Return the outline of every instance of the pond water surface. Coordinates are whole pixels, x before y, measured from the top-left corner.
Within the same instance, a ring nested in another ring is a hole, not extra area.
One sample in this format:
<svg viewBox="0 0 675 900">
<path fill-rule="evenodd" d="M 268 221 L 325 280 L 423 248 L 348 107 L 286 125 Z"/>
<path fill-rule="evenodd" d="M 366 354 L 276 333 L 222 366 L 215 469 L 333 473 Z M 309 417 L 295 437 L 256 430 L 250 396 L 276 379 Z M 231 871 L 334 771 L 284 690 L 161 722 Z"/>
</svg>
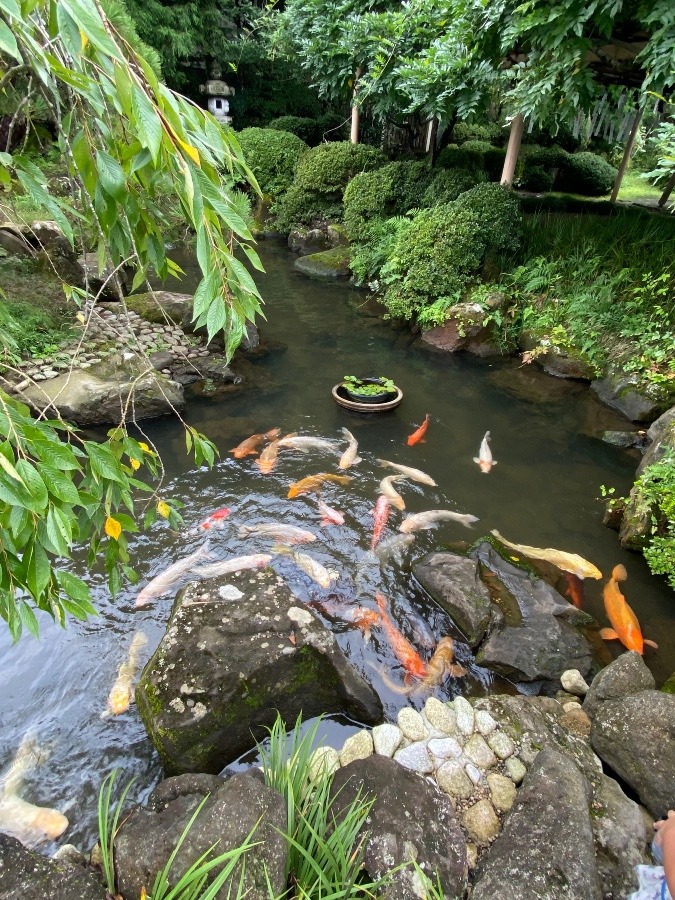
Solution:
<svg viewBox="0 0 675 900">
<path fill-rule="evenodd" d="M 226 526 L 212 542 L 218 556 L 264 551 L 269 544 L 237 540 L 237 525 L 277 520 L 313 529 L 320 539 L 305 550 L 341 575 L 331 593 L 372 606 L 376 589 L 387 595 L 403 630 L 413 610 L 425 617 L 436 637 L 449 633 L 458 637 L 458 658 L 470 671 L 466 678 L 449 681 L 438 696 L 512 689 L 477 667 L 447 616 L 424 596 L 405 565 L 378 566 L 368 554 L 378 482 L 387 473 L 375 460 L 384 458 L 423 469 L 437 481 L 438 489 L 408 482 L 400 486 L 409 512 L 445 507 L 480 517 L 471 532 L 454 522 L 417 536 L 412 558 L 440 546 L 472 540 L 494 528 L 514 542 L 563 549 L 589 558 L 606 574 L 621 561 L 629 571 L 624 593 L 637 613 L 646 636 L 657 640 L 660 650 L 646 652 L 645 660 L 660 682 L 675 669 L 675 603 L 664 581 L 650 575 L 642 557 L 620 550 L 617 535 L 603 526 L 600 485 L 615 486 L 619 495 L 629 490 L 638 458 L 589 436 L 604 428 L 628 428 L 630 423 L 598 404 L 587 387 L 551 379 L 515 361 L 489 361 L 433 354 L 415 345 L 409 333 L 396 330 L 367 313 L 368 296 L 343 285 L 319 285 L 294 272 L 286 249 L 269 244 L 262 246 L 267 273 L 259 278 L 268 322 L 260 324 L 264 335 L 287 346 L 252 364 L 264 387 L 220 400 L 194 400 L 185 418 L 217 444 L 222 456 L 214 470 L 195 469 L 186 456 L 182 427 L 170 418 L 143 423 L 146 432 L 159 448 L 167 470 L 166 495 L 183 501 L 186 532 L 219 506 L 233 510 Z M 140 611 L 133 607 L 137 589 L 129 586 L 112 602 L 100 571 L 87 574 L 79 560 L 74 569 L 90 579 L 101 617 L 60 630 L 43 616 L 41 640 L 25 637 L 14 647 L 0 629 L 0 766 L 5 769 L 25 732 L 31 731 L 50 755 L 42 767 L 28 775 L 23 797 L 35 803 L 58 807 L 72 822 L 63 839 L 87 847 L 95 841 L 96 797 L 101 780 L 117 765 L 124 779 L 138 777 L 131 796 L 143 798 L 161 777 L 161 768 L 134 707 L 118 718 L 99 717 L 133 633 L 141 628 L 149 638 L 142 661 L 147 659 L 161 638 L 173 598 L 167 597 Z M 348 472 L 356 478 L 348 487 L 327 486 L 323 498 L 345 514 L 345 526 L 320 529 L 314 498 L 285 499 L 289 484 L 308 474 L 336 470 L 336 457 L 312 453 L 282 455 L 274 473 L 263 477 L 251 459 L 234 460 L 227 452 L 250 434 L 273 428 L 338 439 L 344 425 L 357 437 L 363 462 Z M 330 390 L 345 374 L 389 376 L 404 390 L 404 402 L 395 412 L 374 416 L 357 416 L 334 405 Z M 405 700 L 384 686 L 377 669 L 399 683 L 402 675 L 384 639 L 376 634 L 367 647 L 359 631 L 335 625 L 340 644 L 362 673 L 380 692 L 391 717 Z M 177 558 L 194 550 L 203 539 L 188 533 L 174 534 L 162 523 L 130 542 L 132 561 L 143 583 Z M 285 557 L 272 561 L 302 601 L 326 596 Z M 498 465 L 485 476 L 472 461 L 487 428 Z M 601 582 L 586 581 L 586 609 L 605 626 Z M 408 448 L 406 438 L 429 412 L 431 418 L 426 442 Z M 328 738 L 341 744 L 345 731 L 334 725 Z M 180 291 L 195 288 L 189 269 Z M 390 526 L 397 527 L 401 514 L 393 511 Z M 622 648 L 613 642 L 607 652 L 616 656 Z"/>
</svg>

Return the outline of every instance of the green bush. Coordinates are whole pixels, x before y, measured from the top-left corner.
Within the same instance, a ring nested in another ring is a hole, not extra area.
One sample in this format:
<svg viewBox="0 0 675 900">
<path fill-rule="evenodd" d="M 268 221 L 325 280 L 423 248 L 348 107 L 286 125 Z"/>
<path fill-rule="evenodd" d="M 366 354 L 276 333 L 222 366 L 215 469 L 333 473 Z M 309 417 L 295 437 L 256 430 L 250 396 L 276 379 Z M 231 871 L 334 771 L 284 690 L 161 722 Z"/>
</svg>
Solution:
<svg viewBox="0 0 675 900">
<path fill-rule="evenodd" d="M 358 241 L 366 232 L 371 221 L 404 214 L 423 205 L 422 201 L 425 191 L 437 175 L 425 162 L 415 161 L 396 161 L 374 171 L 358 173 L 351 181 L 344 192 L 344 220 L 350 239 Z M 454 196 L 471 186 L 474 182 L 466 183 L 465 178 L 461 183 L 465 185 Z"/>
<path fill-rule="evenodd" d="M 518 186 L 525 190 L 535 192 L 550 192 L 553 188 L 555 177 L 555 173 L 541 165 L 526 165 L 523 174 L 518 180 Z"/>
<path fill-rule="evenodd" d="M 460 146 L 451 144 L 442 150 L 437 159 L 437 166 L 444 168 L 462 168 L 474 172 L 485 172 L 490 180 L 498 180 L 501 175 L 505 153 L 504 149 L 494 147 L 487 142 L 476 140 L 469 140 Z"/>
<path fill-rule="evenodd" d="M 556 189 L 587 196 L 600 196 L 606 194 L 611 190 L 617 174 L 617 170 L 601 157 L 589 152 L 582 152 L 568 155 L 555 182 Z"/>
<path fill-rule="evenodd" d="M 365 233 L 361 235 L 359 242 L 352 244 L 350 258 L 350 267 L 356 283 L 360 285 L 367 284 L 377 287 L 375 283 L 379 279 L 381 270 L 392 255 L 400 233 L 408 224 L 410 220 L 402 216 L 385 219 L 376 219 L 371 222 Z"/>
<path fill-rule="evenodd" d="M 288 115 L 272 120 L 267 127 L 275 130 L 286 131 L 296 135 L 310 146 L 315 146 L 323 141 L 338 141 L 342 137 L 343 127 L 343 119 L 337 115 L 328 113 L 318 118 L 312 118 Z"/>
<path fill-rule="evenodd" d="M 243 129 L 237 136 L 246 160 L 256 177 L 263 193 L 277 198 L 287 191 L 292 183 L 299 160 L 308 149 L 307 144 L 294 134 L 268 128 L 252 128 Z"/>
<path fill-rule="evenodd" d="M 459 196 L 455 203 L 456 207 L 469 210 L 475 215 L 483 230 L 483 238 L 486 249 L 493 253 L 511 253 L 518 250 L 522 242 L 522 217 L 519 200 L 511 190 L 494 183 L 484 183 L 477 185 Z"/>
<path fill-rule="evenodd" d="M 308 151 L 299 162 L 293 186 L 274 208 L 278 228 L 283 231 L 290 230 L 293 226 L 307 224 L 318 218 L 340 217 L 343 193 L 350 180 L 358 173 L 378 169 L 384 164 L 385 158 L 380 150 L 371 146 L 346 142 L 333 142 L 320 145 Z"/>
<path fill-rule="evenodd" d="M 462 193 L 471 189 L 477 183 L 477 176 L 483 173 L 473 173 L 465 169 L 440 169 L 422 195 L 419 207 L 425 208 L 453 201 Z"/>
<path fill-rule="evenodd" d="M 559 172 L 566 163 L 569 155 L 564 149 L 556 145 L 546 146 L 532 144 L 523 146 L 521 154 L 522 173 L 518 178 L 518 185 L 526 190 L 543 192 L 552 190 Z"/>
<path fill-rule="evenodd" d="M 503 146 L 508 138 L 508 130 L 494 123 L 484 125 L 459 123 L 452 129 L 452 134 L 453 142 L 460 145 L 468 141 L 482 141 L 497 147 Z"/>
</svg>

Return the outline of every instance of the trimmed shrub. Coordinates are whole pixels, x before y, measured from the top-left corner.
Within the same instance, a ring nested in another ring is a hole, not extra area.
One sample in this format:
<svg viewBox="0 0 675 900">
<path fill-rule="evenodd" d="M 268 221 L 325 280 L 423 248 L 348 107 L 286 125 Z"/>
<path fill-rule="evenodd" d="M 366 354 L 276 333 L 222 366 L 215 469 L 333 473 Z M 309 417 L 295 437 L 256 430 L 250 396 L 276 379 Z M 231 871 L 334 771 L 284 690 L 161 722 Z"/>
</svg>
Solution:
<svg viewBox="0 0 675 900">
<path fill-rule="evenodd" d="M 397 216 L 385 220 L 377 219 L 371 222 L 365 235 L 359 242 L 351 245 L 350 266 L 356 284 L 372 284 L 380 275 L 381 270 L 392 255 L 401 231 L 408 226 L 410 220 L 402 216 Z"/>
<path fill-rule="evenodd" d="M 351 240 L 360 240 L 365 234 L 371 221 L 404 214 L 415 208 L 425 205 L 422 201 L 425 191 L 435 178 L 435 173 L 426 162 L 414 161 L 396 161 L 374 171 L 359 173 L 351 180 L 344 193 L 344 221 Z M 454 196 L 474 184 L 463 179 L 464 186 Z"/>
<path fill-rule="evenodd" d="M 494 123 L 489 123 L 484 125 L 459 123 L 452 129 L 452 134 L 453 142 L 460 145 L 468 141 L 482 141 L 498 147 L 503 146 L 508 139 L 509 131 Z"/>
<path fill-rule="evenodd" d="M 519 200 L 513 191 L 494 183 L 486 183 L 477 185 L 459 196 L 455 203 L 455 207 L 469 210 L 474 214 L 484 232 L 485 247 L 492 252 L 514 252 L 519 248 L 522 241 L 522 217 Z"/>
<path fill-rule="evenodd" d="M 547 192 L 552 191 L 556 173 L 540 165 L 532 166 L 525 164 L 523 175 L 518 180 L 518 184 L 522 189 L 534 192 Z"/>
<path fill-rule="evenodd" d="M 423 194 L 419 206 L 425 208 L 453 201 L 462 193 L 471 189 L 477 183 L 478 177 L 481 173 L 473 173 L 465 169 L 451 169 L 447 170 L 441 169 L 435 176 Z"/>
<path fill-rule="evenodd" d="M 472 172 L 485 172 L 490 180 L 498 180 L 501 175 L 505 153 L 504 149 L 494 147 L 487 142 L 475 140 L 468 140 L 462 146 L 454 145 L 449 145 L 441 151 L 438 157 L 437 165 L 443 168 L 462 168 Z"/>
<path fill-rule="evenodd" d="M 307 144 L 295 135 L 288 132 L 265 128 L 252 128 L 243 129 L 237 136 L 247 163 L 252 170 L 257 179 L 263 194 L 278 197 L 288 190 L 293 181 L 298 162 L 308 149 Z"/>
<path fill-rule="evenodd" d="M 618 171 L 601 157 L 589 152 L 586 151 L 568 155 L 555 182 L 556 189 L 586 196 L 600 196 L 608 193 L 612 187 Z"/>
<path fill-rule="evenodd" d="M 339 141 L 343 136 L 343 118 L 334 114 L 329 113 L 317 118 L 311 118 L 288 115 L 277 118 L 270 122 L 268 127 L 274 130 L 287 131 L 298 136 L 310 146 L 315 146 L 323 141 Z"/>
</svg>

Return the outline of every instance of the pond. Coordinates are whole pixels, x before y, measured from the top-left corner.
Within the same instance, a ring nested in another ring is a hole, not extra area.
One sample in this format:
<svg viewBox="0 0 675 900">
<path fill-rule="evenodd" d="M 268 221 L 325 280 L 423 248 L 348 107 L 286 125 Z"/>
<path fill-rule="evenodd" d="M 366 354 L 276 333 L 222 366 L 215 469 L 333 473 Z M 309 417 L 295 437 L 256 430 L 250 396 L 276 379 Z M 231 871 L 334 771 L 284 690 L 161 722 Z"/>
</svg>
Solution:
<svg viewBox="0 0 675 900">
<path fill-rule="evenodd" d="M 552 379 L 514 360 L 492 361 L 433 354 L 416 345 L 409 332 L 394 329 L 371 314 L 368 296 L 343 284 L 319 284 L 294 272 L 288 250 L 267 242 L 261 249 L 267 273 L 259 278 L 267 320 L 260 325 L 265 336 L 286 346 L 252 363 L 261 386 L 218 401 L 201 400 L 191 403 L 186 420 L 216 442 L 222 456 L 214 470 L 195 469 L 187 459 L 181 426 L 170 418 L 143 423 L 145 432 L 159 448 L 166 467 L 166 495 L 184 502 L 185 531 L 175 535 L 162 523 L 130 542 L 132 561 L 143 583 L 177 558 L 195 550 L 204 538 L 189 532 L 217 507 L 228 506 L 233 513 L 211 542 L 218 556 L 264 551 L 270 545 L 237 539 L 237 526 L 275 520 L 311 528 L 319 537 L 308 552 L 341 575 L 331 591 L 348 600 L 371 603 L 377 590 L 385 593 L 402 628 L 416 611 L 438 636 L 455 632 L 448 617 L 421 593 L 406 565 L 378 566 L 368 554 L 379 480 L 389 472 L 376 464 L 380 457 L 422 469 L 436 480 L 438 489 L 410 482 L 399 485 L 409 512 L 445 507 L 480 517 L 471 532 L 453 521 L 416 537 L 413 559 L 439 546 L 467 544 L 495 528 L 511 541 L 575 552 L 593 561 L 606 575 L 621 561 L 629 571 L 624 590 L 647 635 L 659 642 L 659 651 L 647 650 L 644 658 L 660 682 L 675 669 L 675 609 L 672 592 L 661 579 L 651 576 L 642 557 L 620 550 L 617 535 L 603 526 L 600 485 L 615 486 L 619 495 L 630 489 L 637 457 L 592 437 L 603 428 L 627 428 L 627 422 L 599 404 L 586 386 Z M 32 732 L 49 757 L 28 779 L 22 794 L 28 801 L 58 807 L 71 821 L 64 839 L 88 848 L 96 837 L 96 798 L 101 780 L 116 766 L 138 779 L 131 796 L 144 798 L 161 776 L 161 768 L 134 706 L 119 718 L 101 718 L 109 691 L 135 631 L 142 629 L 148 637 L 143 663 L 161 638 L 173 598 L 168 596 L 139 611 L 133 606 L 138 589 L 128 585 L 115 600 L 109 599 L 101 571 L 87 573 L 80 558 L 74 568 L 90 580 L 101 616 L 86 623 L 71 622 L 64 631 L 43 616 L 41 640 L 25 637 L 13 647 L 4 629 L 0 635 L 0 760 L 5 768 L 26 732 Z M 326 486 L 323 499 L 344 513 L 346 525 L 320 528 L 314 497 L 285 498 L 289 484 L 309 474 L 335 470 L 336 457 L 317 454 L 281 454 L 275 471 L 263 476 L 250 458 L 235 461 L 228 452 L 248 435 L 273 428 L 338 439 L 344 426 L 356 436 L 364 462 L 347 472 L 355 478 L 347 487 Z M 335 406 L 330 390 L 345 374 L 390 376 L 403 390 L 405 399 L 397 411 L 361 417 Z M 401 673 L 385 640 L 376 634 L 368 645 L 359 631 L 337 626 L 338 641 L 362 674 L 378 688 L 390 716 L 406 701 L 381 682 L 381 671 L 400 684 Z M 473 664 L 467 645 L 458 642 L 458 658 L 470 671 L 464 679 L 451 679 L 437 696 L 514 689 Z M 304 602 L 324 595 L 283 553 L 272 564 Z M 498 465 L 486 476 L 472 460 L 487 429 Z M 605 626 L 601 582 L 586 581 L 586 609 Z M 405 439 L 430 414 L 426 441 L 409 448 Z M 194 289 L 196 273 L 188 267 L 181 291 Z M 333 739 L 341 743 L 345 732 L 334 725 Z M 390 527 L 396 528 L 401 515 L 393 510 Z M 607 653 L 617 655 L 623 648 L 612 642 Z"/>
</svg>

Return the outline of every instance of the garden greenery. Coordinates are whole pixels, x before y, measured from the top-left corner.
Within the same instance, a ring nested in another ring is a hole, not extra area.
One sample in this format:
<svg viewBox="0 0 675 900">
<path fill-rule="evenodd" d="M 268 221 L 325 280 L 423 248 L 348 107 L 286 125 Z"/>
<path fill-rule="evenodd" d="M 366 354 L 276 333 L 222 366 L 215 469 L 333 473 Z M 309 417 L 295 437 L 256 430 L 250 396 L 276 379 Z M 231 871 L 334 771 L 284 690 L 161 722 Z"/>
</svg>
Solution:
<svg viewBox="0 0 675 900">
<path fill-rule="evenodd" d="M 644 499 L 652 508 L 651 532 L 647 546 L 642 550 L 652 572 L 665 576 L 671 586 L 675 590 L 675 451 L 671 449 L 657 462 L 647 467 L 637 480 L 636 487 Z"/>
<path fill-rule="evenodd" d="M 246 128 L 237 135 L 243 153 L 254 175 L 263 194 L 274 198 L 279 197 L 286 192 L 292 183 L 299 160 L 308 149 L 308 145 L 298 137 L 288 131 L 269 128 Z"/>
</svg>

